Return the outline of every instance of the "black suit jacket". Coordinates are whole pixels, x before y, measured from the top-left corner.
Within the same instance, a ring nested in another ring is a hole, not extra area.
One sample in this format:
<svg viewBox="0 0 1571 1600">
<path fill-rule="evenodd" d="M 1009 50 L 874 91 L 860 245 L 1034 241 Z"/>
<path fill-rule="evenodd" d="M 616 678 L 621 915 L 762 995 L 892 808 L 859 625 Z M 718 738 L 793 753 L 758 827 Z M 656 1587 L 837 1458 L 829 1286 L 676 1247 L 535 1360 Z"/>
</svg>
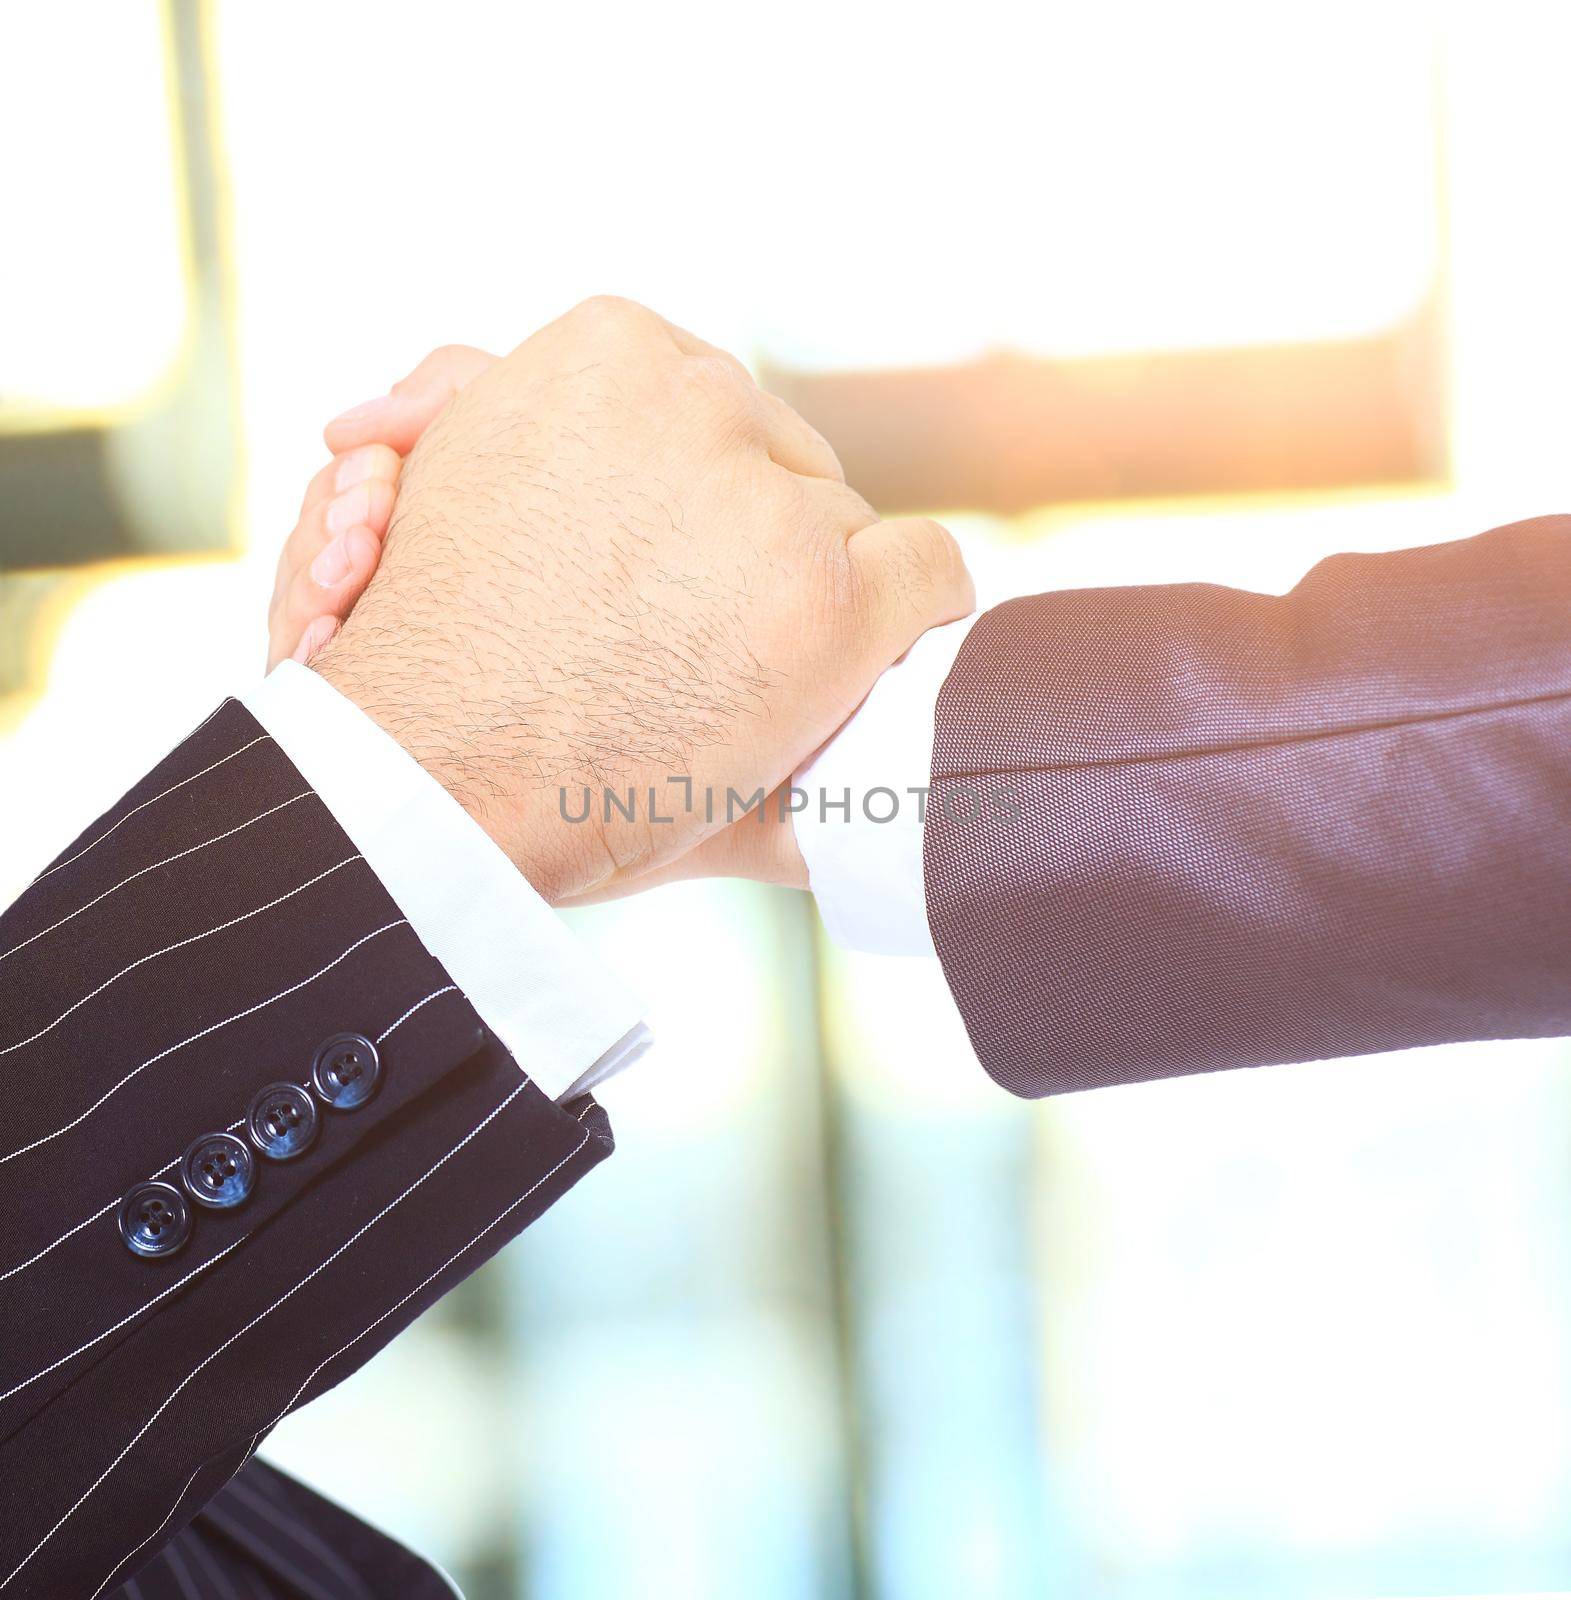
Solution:
<svg viewBox="0 0 1571 1600">
<path fill-rule="evenodd" d="M 228 702 L 45 871 L 0 922 L 0 1600 L 81 1600 L 111 1592 L 137 1571 L 147 1598 L 182 1565 L 224 1553 L 278 1593 L 387 1594 L 382 1564 L 407 1559 L 362 1529 L 305 1588 L 288 1589 L 312 1540 L 277 1531 L 269 1570 L 265 1528 L 307 1515 L 307 1491 L 253 1467 L 166 1556 L 163 1549 L 237 1475 L 278 1420 L 343 1378 L 553 1202 L 613 1148 L 605 1116 L 591 1100 L 556 1106 L 489 1032 L 297 770 L 242 707 Z M 380 1065 L 375 1094 L 355 1110 L 319 1106 L 319 1137 L 292 1161 L 256 1160 L 251 1195 L 231 1210 L 188 1204 L 192 1231 L 178 1252 L 148 1259 L 127 1249 L 118 1220 L 122 1198 L 148 1179 L 181 1184 L 179 1161 L 201 1134 L 237 1133 L 257 1092 L 278 1081 L 308 1086 L 318 1045 L 347 1031 L 373 1042 Z M 416 1569 L 438 1594 L 451 1592 L 427 1568 L 407 1568 L 396 1592 L 417 1595 Z"/>
</svg>

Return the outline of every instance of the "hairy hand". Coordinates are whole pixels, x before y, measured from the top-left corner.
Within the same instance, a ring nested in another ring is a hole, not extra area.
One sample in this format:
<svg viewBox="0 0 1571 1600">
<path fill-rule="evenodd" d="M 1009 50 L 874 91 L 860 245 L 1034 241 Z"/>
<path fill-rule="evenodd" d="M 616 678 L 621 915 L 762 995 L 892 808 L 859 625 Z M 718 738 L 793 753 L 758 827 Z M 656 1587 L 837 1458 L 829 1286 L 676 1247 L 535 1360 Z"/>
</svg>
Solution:
<svg viewBox="0 0 1571 1600">
<path fill-rule="evenodd" d="M 598 893 L 649 877 L 724 828 L 728 790 L 743 798 L 772 789 L 846 718 L 882 670 L 926 628 L 968 612 L 971 584 L 948 533 L 926 520 L 882 523 L 844 483 L 830 447 L 783 404 L 757 389 L 738 362 L 629 302 L 587 301 L 462 387 L 408 458 L 379 571 L 316 667 L 423 761 L 552 900 Z"/>
</svg>

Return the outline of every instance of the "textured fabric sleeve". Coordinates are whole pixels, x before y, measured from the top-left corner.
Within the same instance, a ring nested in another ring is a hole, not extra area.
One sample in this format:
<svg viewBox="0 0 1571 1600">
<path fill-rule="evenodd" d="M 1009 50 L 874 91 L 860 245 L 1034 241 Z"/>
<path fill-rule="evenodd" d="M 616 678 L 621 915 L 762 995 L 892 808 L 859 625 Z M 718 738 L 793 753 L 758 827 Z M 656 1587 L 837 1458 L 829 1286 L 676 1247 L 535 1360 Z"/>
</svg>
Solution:
<svg viewBox="0 0 1571 1600">
<path fill-rule="evenodd" d="M 281 1417 L 345 1377 L 611 1151 L 609 1127 L 592 1099 L 555 1105 L 484 1023 L 298 770 L 242 706 L 229 702 L 37 878 L 0 920 L 0 1067 L 5 1086 L 0 1165 L 0 1598 L 99 1596 L 150 1560 L 232 1476 Z M 249 1118 L 262 1089 L 292 1085 L 309 1134 L 288 1160 L 268 1156 L 270 1133 Z M 151 1180 L 166 1185 L 149 1256 L 134 1255 L 123 1240 L 125 1202 Z M 249 1187 L 233 1176 L 246 1162 L 185 1159 L 199 1140 L 226 1133 L 251 1152 Z M 196 1202 L 205 1183 L 246 1189 L 224 1209 Z M 348 1034 L 359 1041 L 347 1055 L 327 1044 Z"/>
<path fill-rule="evenodd" d="M 986 614 L 971 632 L 940 695 L 924 865 L 930 923 L 946 975 L 983 1065 L 1003 1085 L 1026 1096 L 1227 1068 L 1325 1058 L 1458 1040 L 1561 1035 L 1571 1022 L 1571 517 L 1520 523 L 1451 545 L 1325 560 L 1281 598 L 1198 585 L 1061 592 L 1010 602 Z"/>
</svg>

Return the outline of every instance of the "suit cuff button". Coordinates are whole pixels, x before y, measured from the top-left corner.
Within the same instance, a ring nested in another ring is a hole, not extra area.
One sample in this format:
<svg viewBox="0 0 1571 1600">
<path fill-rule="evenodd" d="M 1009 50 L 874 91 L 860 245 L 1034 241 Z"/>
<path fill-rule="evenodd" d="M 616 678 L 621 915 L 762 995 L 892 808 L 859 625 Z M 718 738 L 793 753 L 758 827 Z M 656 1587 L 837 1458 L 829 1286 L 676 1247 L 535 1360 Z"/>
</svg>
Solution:
<svg viewBox="0 0 1571 1600">
<path fill-rule="evenodd" d="M 363 1106 L 376 1091 L 381 1077 L 381 1062 L 377 1047 L 363 1035 L 347 1032 L 331 1036 L 319 1046 L 313 1059 L 311 1080 L 316 1093 L 323 1103 L 334 1110 L 351 1111 Z"/>
<path fill-rule="evenodd" d="M 316 1102 L 308 1091 L 295 1083 L 285 1081 L 268 1085 L 253 1099 L 247 1115 L 247 1131 L 251 1142 L 264 1158 L 281 1162 L 291 1160 L 305 1153 L 315 1141 L 321 1127 Z"/>
<path fill-rule="evenodd" d="M 170 1184 L 154 1181 L 137 1185 L 122 1200 L 118 1215 L 118 1225 L 125 1247 L 135 1255 L 146 1258 L 158 1258 L 174 1255 L 186 1242 L 192 1230 L 192 1214 L 184 1194 Z"/>
<path fill-rule="evenodd" d="M 228 1132 L 202 1134 L 188 1149 L 181 1162 L 180 1175 L 187 1192 L 202 1206 L 219 1210 L 236 1208 L 249 1197 L 255 1185 L 256 1173 L 255 1159 L 249 1145 Z"/>
</svg>

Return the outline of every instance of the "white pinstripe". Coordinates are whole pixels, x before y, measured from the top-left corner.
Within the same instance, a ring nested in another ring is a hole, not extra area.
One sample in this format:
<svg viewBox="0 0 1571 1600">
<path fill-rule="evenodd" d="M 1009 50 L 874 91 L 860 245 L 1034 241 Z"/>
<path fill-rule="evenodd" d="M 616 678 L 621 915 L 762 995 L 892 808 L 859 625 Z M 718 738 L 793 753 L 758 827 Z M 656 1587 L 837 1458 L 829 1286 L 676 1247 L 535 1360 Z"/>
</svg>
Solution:
<svg viewBox="0 0 1571 1600">
<path fill-rule="evenodd" d="M 115 1209 L 122 1197 L 118 1196 L 106 1205 L 74 1225 L 30 1257 L 0 1274 L 1 1283 L 27 1269 L 75 1234 Z M 170 1169 L 166 1166 L 155 1178 Z"/>
<path fill-rule="evenodd" d="M 362 936 L 321 969 L 304 979 L 245 1009 L 204 1028 L 151 1057 L 129 1072 L 75 1118 L 53 1132 L 0 1158 L 0 1165 L 55 1139 L 78 1125 L 145 1069 L 181 1049 L 298 991 L 330 971 L 366 942 L 393 928 L 407 925 L 407 919 L 399 918 Z"/>
<path fill-rule="evenodd" d="M 566 1156 L 513 1201 L 489 1223 L 456 1251 L 439 1267 L 337 1350 L 317 1364 L 302 1382 L 279 1413 L 260 1431 L 262 1435 L 277 1426 L 323 1369 L 400 1309 L 438 1277 L 575 1157 L 588 1143 L 591 1136 L 586 1128 L 583 1137 Z"/>
<path fill-rule="evenodd" d="M 0 1273 L 0 1284 L 37 1262 L 63 1242 L 115 1209 L 121 1197 L 117 1196 L 104 1206 L 68 1229 L 32 1256 Z M 375 1041 L 379 1046 L 404 1022 L 430 1002 L 446 994 L 458 992 L 458 985 L 448 984 L 417 1001 L 376 1037 Z M 177 1157 L 152 1175 L 152 1180 L 159 1179 L 180 1163 Z M 242 1117 L 228 1127 L 226 1131 L 235 1132 L 245 1125 L 246 1119 Z M 310 1093 L 310 1084 L 299 1086 Z"/>
<path fill-rule="evenodd" d="M 337 863 L 274 899 L 211 928 L 139 957 L 73 1003 L 52 1021 L 31 1035 L 12 1044 L 0 1048 L 0 1058 L 37 1041 L 117 981 L 144 964 L 221 933 L 268 911 L 310 888 L 344 867 L 365 858 L 357 854 Z"/>
<path fill-rule="evenodd" d="M 248 1446 L 245 1459 L 248 1461 L 255 1456 L 260 1443 L 263 1439 L 288 1413 L 292 1408 L 305 1388 L 312 1382 L 323 1366 L 328 1364 L 346 1350 L 370 1329 L 364 1330 L 352 1340 L 348 1342 L 321 1363 L 313 1371 L 295 1392 L 287 1403 L 282 1411 L 271 1421 L 255 1432 L 252 1437 Z M 446 1270 L 446 1266 L 450 1265 L 452 1261 L 457 1259 L 457 1256 L 462 1254 L 476 1242 L 481 1237 L 505 1217 L 508 1211 L 512 1209 L 511 1205 L 490 1224 L 472 1239 L 469 1244 L 461 1248 L 459 1252 L 456 1252 L 442 1268 L 437 1269 L 437 1276 L 442 1271 Z M 594 1103 L 590 1102 L 576 1115 L 575 1120 L 582 1124 L 584 1118 L 590 1110 L 595 1109 Z M 572 1155 L 576 1155 L 579 1150 L 581 1150 L 588 1141 L 589 1136 L 586 1130 L 585 1139 L 581 1141 L 567 1159 L 571 1159 Z M 411 1293 L 416 1294 L 430 1282 L 429 1277 L 425 1282 L 418 1286 Z M 539 1182 L 544 1183 L 559 1168 L 553 1168 L 551 1172 L 545 1175 Z M 535 1188 L 539 1187 L 538 1183 L 523 1195 L 520 1200 L 528 1198 L 529 1194 L 533 1193 Z M 97 1600 L 97 1593 L 89 1599 L 92 1600 Z M 391 1310 L 396 1311 L 399 1307 L 395 1305 Z M 447 1578 L 446 1574 L 442 1573 L 443 1578 Z M 447 1579 L 447 1580 L 451 1586 L 451 1579 Z M 454 1592 L 457 1593 L 456 1586 L 454 1586 Z M 122 1561 L 121 1566 L 125 1563 Z M 135 1554 L 134 1550 L 131 1554 Z M 389 1313 L 384 1313 L 384 1316 Z M 109 1581 L 106 1578 L 105 1582 Z M 404 1298 L 407 1300 L 408 1296 Z"/>
<path fill-rule="evenodd" d="M 7 1587 L 50 1540 L 105 1481 L 180 1394 L 210 1363 L 322 1272 L 488 1126 L 531 1082 L 527 1077 L 455 1145 L 289 1289 L 209 1353 L 172 1390 L 101 1473 L 0 1583 L 0 1591 Z"/>
<path fill-rule="evenodd" d="M 449 984 L 444 987 L 432 992 L 410 1007 L 376 1038 L 375 1043 L 380 1045 L 404 1022 L 431 1001 L 445 994 L 457 991 L 458 985 Z"/>
<path fill-rule="evenodd" d="M 237 703 L 235 697 L 229 696 L 222 701 L 183 739 L 178 743 L 170 753 L 172 755 L 183 747 L 224 710 L 227 706 Z"/>
<path fill-rule="evenodd" d="M 106 1205 L 70 1228 L 26 1260 L 0 1273 L 0 1283 L 21 1272 L 87 1226 L 115 1209 L 121 1197 L 117 1196 Z M 380 1045 L 404 1022 L 430 1002 L 448 993 L 458 993 L 458 985 L 449 984 L 433 992 L 411 1006 L 376 1038 L 375 1042 Z M 161 1178 L 180 1163 L 178 1156 L 152 1175 L 153 1181 Z M 246 1124 L 244 1117 L 229 1125 L 227 1132 L 235 1132 Z M 299 1085 L 309 1093 L 310 1084 Z"/>
<path fill-rule="evenodd" d="M 300 1395 L 320 1371 L 322 1367 L 328 1364 L 371 1329 L 364 1330 L 352 1340 L 347 1343 L 319 1364 L 295 1392 L 282 1411 L 270 1422 L 266 1424 L 253 1435 L 248 1448 L 247 1459 L 254 1455 L 258 1448 L 260 1443 L 267 1433 L 279 1423 L 294 1405 Z M 471 1240 L 468 1245 L 464 1246 L 440 1268 L 432 1276 L 438 1275 L 460 1255 L 474 1244 L 481 1237 L 505 1217 L 512 1208 L 511 1205 L 491 1223 Z M 582 1124 L 584 1118 L 590 1110 L 595 1108 L 594 1103 L 590 1102 L 576 1115 L 575 1120 Z M 588 1141 L 589 1136 L 586 1129 L 585 1139 L 579 1143 L 566 1159 L 571 1159 L 572 1155 L 576 1155 Z M 410 1293 L 415 1295 L 430 1282 L 430 1277 Z M 539 1182 L 518 1199 L 525 1199 L 539 1187 Z M 543 1183 L 560 1168 L 554 1168 L 539 1181 Z M 389 1310 L 396 1311 L 399 1307 L 396 1305 Z M 514 1201 L 515 1205 L 520 1202 Z M 384 1313 L 384 1317 L 389 1313 Z M 406 1296 L 405 1300 L 410 1297 Z M 405 1302 L 401 1301 L 400 1305 Z M 375 1326 L 374 1322 L 371 1326 Z"/>
<path fill-rule="evenodd" d="M 219 1261 L 247 1239 L 249 1234 L 240 1236 L 204 1262 L 173 1282 L 133 1311 L 71 1351 L 0 1394 L 0 1404 L 44 1376 L 66 1364 L 141 1316 L 146 1311 Z"/>
<path fill-rule="evenodd" d="M 0 1282 L 4 1282 L 37 1262 L 59 1245 L 92 1223 L 114 1210 L 122 1197 L 117 1197 L 100 1209 L 71 1227 L 24 1261 L 0 1273 Z M 162 1178 L 179 1164 L 181 1157 L 176 1157 L 154 1173 L 149 1181 L 155 1181 Z M 246 1119 L 242 1118 L 230 1124 L 225 1131 L 234 1133 L 245 1125 Z"/>
<path fill-rule="evenodd" d="M 143 875 L 175 862 L 225 840 L 283 809 L 300 801 L 314 796 L 314 791 L 307 790 L 216 836 L 138 870 L 57 921 L 14 946 L 0 953 L 1 962 L 62 926 Z"/>
<path fill-rule="evenodd" d="M 117 1196 L 106 1205 L 70 1228 L 26 1260 L 0 1273 L 0 1283 L 21 1272 L 85 1227 L 115 1209 L 121 1197 Z M 404 1022 L 430 1002 L 446 994 L 458 992 L 458 985 L 449 984 L 423 997 L 410 1007 L 376 1037 L 375 1043 L 380 1045 Z M 152 1175 L 152 1180 L 160 1179 L 180 1163 L 177 1157 Z M 245 1125 L 247 1119 L 243 1117 L 229 1125 L 225 1131 L 234 1133 Z M 310 1093 L 310 1084 L 298 1086 Z"/>
<path fill-rule="evenodd" d="M 352 1338 L 318 1364 L 300 1385 L 280 1412 L 252 1437 L 245 1460 L 251 1459 L 261 1439 L 284 1418 L 320 1372 L 424 1289 L 501 1222 L 578 1154 L 590 1140 L 587 1129 L 583 1138 L 566 1157 L 532 1185 L 432 1273 Z M 168 1513 L 151 1534 L 119 1561 L 88 1599 L 96 1600 L 115 1573 L 123 1567 L 167 1525 L 195 1477 L 193 1473 Z M 591 1106 L 586 1106 L 576 1119 L 581 1123 Z"/>
<path fill-rule="evenodd" d="M 217 761 L 173 785 L 168 789 L 140 803 L 76 854 L 44 870 L 31 882 L 29 889 L 54 873 L 79 860 L 111 835 L 123 824 L 141 811 L 242 754 L 256 745 L 270 739 L 270 735 L 264 733 Z"/>
<path fill-rule="evenodd" d="M 0 1283 L 5 1283 L 6 1278 L 14 1278 L 18 1272 L 24 1272 L 36 1261 L 41 1261 L 57 1245 L 61 1245 L 103 1216 L 107 1216 L 120 1202 L 120 1195 L 115 1195 L 114 1200 L 70 1227 L 57 1238 L 51 1238 L 50 1243 L 13 1267 L 6 1267 L 5 1272 L 0 1272 Z M 392 1032 L 405 1024 L 423 1006 L 446 995 L 458 994 L 458 984 L 447 984 L 441 989 L 435 989 L 422 1000 L 418 1000 L 394 1022 L 390 1022 L 376 1037 L 376 1044 L 384 1043 Z M 157 1179 L 180 1163 L 181 1159 L 177 1154 L 173 1161 L 161 1166 L 152 1176 Z M 245 1116 L 232 1123 L 223 1131 L 234 1133 L 245 1125 Z M 302 1083 L 301 1088 L 310 1094 L 310 1083 Z"/>
</svg>

